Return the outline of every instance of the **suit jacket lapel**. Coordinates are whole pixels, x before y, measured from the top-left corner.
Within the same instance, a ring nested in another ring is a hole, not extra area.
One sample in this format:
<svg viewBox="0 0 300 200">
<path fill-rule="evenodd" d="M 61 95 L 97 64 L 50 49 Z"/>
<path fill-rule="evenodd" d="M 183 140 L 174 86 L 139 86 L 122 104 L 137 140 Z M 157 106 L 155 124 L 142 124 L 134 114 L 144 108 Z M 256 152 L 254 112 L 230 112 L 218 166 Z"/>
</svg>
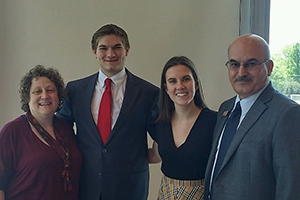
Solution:
<svg viewBox="0 0 300 200">
<path fill-rule="evenodd" d="M 96 139 L 103 145 L 103 143 L 100 137 L 97 126 L 92 115 L 91 108 L 91 104 L 94 92 L 96 82 L 98 78 L 98 74 L 100 73 L 97 73 L 93 76 L 92 76 L 90 80 L 86 86 L 87 87 L 82 89 L 85 90 L 85 97 L 87 97 L 82 99 L 84 99 L 83 102 L 84 109 L 83 109 L 85 112 L 83 114 L 86 120 L 87 126 L 91 127 L 92 133 L 91 135 Z"/>
<path fill-rule="evenodd" d="M 248 132 L 249 130 L 255 123 L 260 117 L 267 108 L 266 103 L 266 102 L 270 101 L 273 95 L 274 90 L 271 84 L 271 82 L 267 87 L 257 99 L 248 112 L 244 118 L 237 131 L 235 137 L 234 137 L 232 142 L 224 159 L 223 163 L 220 169 L 220 171 L 221 171 L 223 167 L 228 161 L 232 156 Z"/>
<path fill-rule="evenodd" d="M 225 106 L 225 108 L 221 110 L 220 111 L 221 118 L 218 124 L 216 129 L 216 133 L 218 133 L 218 135 L 214 136 L 218 138 L 219 138 L 222 132 L 223 128 L 227 121 L 229 117 L 230 113 L 230 112 L 232 109 L 234 105 L 235 99 L 234 97 L 232 100 L 231 99 L 227 106 Z"/>
<path fill-rule="evenodd" d="M 224 103 L 220 108 L 218 114 L 218 118 L 217 123 L 215 127 L 213 138 L 212 150 L 210 155 L 206 172 L 206 177 L 210 177 L 211 175 L 210 173 L 212 170 L 215 159 L 215 157 L 217 150 L 219 139 L 222 132 L 224 126 L 229 116 L 229 112 L 233 107 L 235 101 L 235 97 L 225 102 Z"/>
<path fill-rule="evenodd" d="M 219 114 L 221 118 L 222 119 L 218 120 L 218 123 L 214 132 L 214 141 L 213 146 L 214 148 L 212 152 L 214 152 L 214 156 L 211 157 L 211 165 L 212 167 L 215 159 L 215 157 L 220 137 L 224 127 L 227 122 L 228 119 L 231 111 L 234 105 L 236 97 L 233 97 L 225 103 L 223 107 L 219 110 Z M 221 171 L 224 165 L 227 156 L 226 156 L 220 169 L 219 172 Z"/>
<path fill-rule="evenodd" d="M 215 127 L 216 127 L 214 131 L 214 142 L 213 147 L 217 148 L 220 136 L 222 132 L 223 128 L 227 121 L 231 110 L 232 109 L 234 104 L 234 99 L 236 98 L 233 98 L 226 106 L 219 111 L 220 114 L 219 114 L 221 118 L 218 122 Z M 215 151 L 218 149 L 214 149 Z"/>
<path fill-rule="evenodd" d="M 253 105 L 254 106 L 250 109 L 240 125 L 240 126 L 237 131 L 235 137 L 234 137 L 226 155 L 223 162 L 223 165 L 225 165 L 234 153 L 250 129 L 260 117 L 266 108 L 265 104 L 259 101 L 257 102 L 255 102 L 255 106 Z"/>
<path fill-rule="evenodd" d="M 124 97 L 121 109 L 115 125 L 112 130 L 110 135 L 107 141 L 108 144 L 110 140 L 119 129 L 123 127 L 123 123 L 125 123 L 131 111 L 134 106 L 140 90 L 139 86 L 138 88 L 138 83 L 135 78 L 133 74 L 131 74 L 126 68 L 127 75 L 127 79 Z"/>
</svg>

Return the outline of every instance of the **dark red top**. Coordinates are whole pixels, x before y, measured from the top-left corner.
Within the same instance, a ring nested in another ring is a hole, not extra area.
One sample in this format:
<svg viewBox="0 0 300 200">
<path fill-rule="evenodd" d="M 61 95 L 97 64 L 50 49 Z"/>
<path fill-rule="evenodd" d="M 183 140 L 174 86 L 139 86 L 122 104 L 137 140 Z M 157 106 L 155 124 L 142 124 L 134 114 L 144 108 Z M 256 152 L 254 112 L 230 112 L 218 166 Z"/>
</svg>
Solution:
<svg viewBox="0 0 300 200">
<path fill-rule="evenodd" d="M 6 200 L 22 200 L 26 199 L 35 200 L 78 200 L 78 189 L 80 168 L 81 168 L 82 157 L 75 143 L 73 136 L 73 131 L 63 119 L 56 119 L 62 133 L 59 134 L 66 134 L 68 141 L 70 150 L 71 174 L 71 181 L 73 188 L 71 191 L 65 193 L 64 188 L 62 175 L 63 167 L 63 162 L 59 155 L 50 147 L 45 144 L 32 132 L 28 123 L 20 117 L 10 122 L 3 127 L 0 133 L 0 190 L 4 191 Z"/>
</svg>

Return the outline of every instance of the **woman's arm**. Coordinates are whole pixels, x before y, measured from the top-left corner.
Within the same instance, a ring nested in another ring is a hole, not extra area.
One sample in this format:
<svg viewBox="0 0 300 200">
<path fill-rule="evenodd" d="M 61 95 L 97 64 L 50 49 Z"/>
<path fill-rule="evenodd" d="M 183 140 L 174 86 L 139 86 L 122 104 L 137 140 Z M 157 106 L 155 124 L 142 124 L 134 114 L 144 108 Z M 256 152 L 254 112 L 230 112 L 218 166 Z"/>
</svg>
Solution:
<svg viewBox="0 0 300 200">
<path fill-rule="evenodd" d="M 3 191 L 1 189 L 0 191 L 0 200 L 5 200 L 5 196 Z"/>
<path fill-rule="evenodd" d="M 154 141 L 153 140 L 152 148 L 149 148 L 148 151 L 148 157 L 149 163 L 151 163 L 152 164 L 161 162 L 161 158 L 158 151 L 158 144 Z"/>
</svg>

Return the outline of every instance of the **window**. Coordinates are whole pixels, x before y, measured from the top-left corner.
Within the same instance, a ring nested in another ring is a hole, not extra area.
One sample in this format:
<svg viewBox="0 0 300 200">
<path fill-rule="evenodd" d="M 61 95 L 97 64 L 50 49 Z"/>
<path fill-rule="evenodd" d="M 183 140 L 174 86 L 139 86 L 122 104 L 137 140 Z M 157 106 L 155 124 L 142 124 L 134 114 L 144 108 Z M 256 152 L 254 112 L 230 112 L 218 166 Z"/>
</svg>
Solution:
<svg viewBox="0 0 300 200">
<path fill-rule="evenodd" d="M 300 0 L 272 0 L 272 2 L 269 0 L 240 0 L 240 35 L 247 33 L 255 33 L 262 36 L 270 45 L 271 56 L 274 61 L 274 67 L 271 80 L 275 88 L 287 96 L 299 102 L 300 90 L 300 29 L 297 23 L 297 19 L 300 19 L 300 14 L 298 9 L 300 5 Z"/>
<path fill-rule="evenodd" d="M 273 72 L 271 78 L 273 84 L 275 88 L 288 97 L 289 97 L 297 102 L 300 102 L 300 28 L 297 23 L 297 19 L 300 19 L 300 14 L 298 10 L 300 5 L 299 0 L 272 0 L 271 4 L 270 21 L 270 47 L 272 58 L 274 61 L 274 67 Z"/>
</svg>

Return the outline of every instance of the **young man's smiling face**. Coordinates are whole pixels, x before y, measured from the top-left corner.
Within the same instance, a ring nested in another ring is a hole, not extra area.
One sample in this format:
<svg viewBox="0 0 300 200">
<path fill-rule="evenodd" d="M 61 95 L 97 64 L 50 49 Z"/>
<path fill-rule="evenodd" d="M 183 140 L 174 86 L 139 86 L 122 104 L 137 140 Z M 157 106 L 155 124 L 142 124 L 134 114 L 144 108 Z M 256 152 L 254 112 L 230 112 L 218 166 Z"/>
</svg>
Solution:
<svg viewBox="0 0 300 200">
<path fill-rule="evenodd" d="M 101 37 L 98 42 L 97 48 L 98 49 L 94 50 L 95 57 L 99 62 L 101 71 L 106 75 L 109 77 L 113 76 L 119 72 L 124 68 L 126 58 L 127 54 L 128 56 L 129 48 L 125 48 L 123 43 L 121 37 L 120 37 L 116 35 L 107 35 L 102 37 Z"/>
</svg>

